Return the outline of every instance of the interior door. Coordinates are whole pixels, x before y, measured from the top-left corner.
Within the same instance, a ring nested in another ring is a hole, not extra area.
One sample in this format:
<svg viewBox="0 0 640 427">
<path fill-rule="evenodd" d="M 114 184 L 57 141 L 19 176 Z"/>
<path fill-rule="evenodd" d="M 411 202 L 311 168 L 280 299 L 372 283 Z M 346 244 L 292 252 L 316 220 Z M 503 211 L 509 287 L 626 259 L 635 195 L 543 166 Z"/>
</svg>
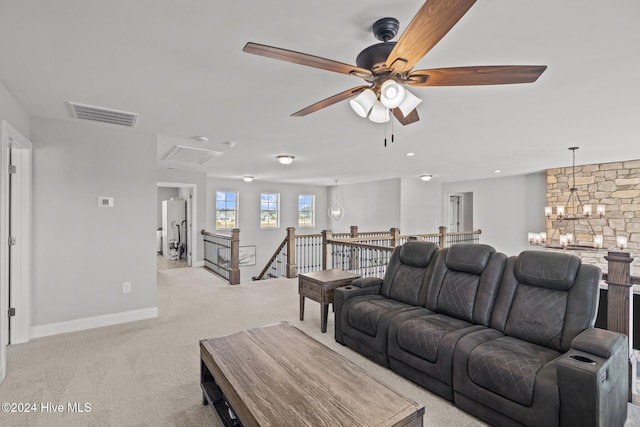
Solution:
<svg viewBox="0 0 640 427">
<path fill-rule="evenodd" d="M 461 195 L 450 195 L 449 206 L 449 218 L 448 231 L 453 232 L 460 232 L 461 205 Z"/>
<path fill-rule="evenodd" d="M 6 122 L 2 120 L 2 135 L 0 153 L 0 225 L 0 382 L 6 376 L 6 345 L 26 342 L 30 339 L 31 299 L 31 192 L 32 143 Z M 16 314 L 9 317 L 10 309 Z"/>
</svg>

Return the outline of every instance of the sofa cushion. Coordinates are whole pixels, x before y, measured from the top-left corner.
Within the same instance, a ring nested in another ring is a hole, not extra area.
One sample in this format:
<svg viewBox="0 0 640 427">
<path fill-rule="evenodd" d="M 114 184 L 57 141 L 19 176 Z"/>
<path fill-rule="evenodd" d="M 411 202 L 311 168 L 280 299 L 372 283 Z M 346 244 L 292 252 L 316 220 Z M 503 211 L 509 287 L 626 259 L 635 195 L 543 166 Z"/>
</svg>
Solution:
<svg viewBox="0 0 640 427">
<path fill-rule="evenodd" d="M 561 290 L 565 291 L 571 288 L 575 281 L 581 262 L 580 258 L 572 255 L 553 252 L 533 251 L 523 251 L 518 257 L 515 268 L 515 274 L 516 278 L 520 283 L 557 290 Z"/>
<path fill-rule="evenodd" d="M 349 310 L 347 315 L 349 325 L 354 328 L 372 337 L 376 336 L 378 332 L 378 326 L 382 317 L 397 310 L 409 308 L 406 304 L 390 299 L 373 296 L 368 299 L 362 299 L 352 305 Z"/>
<path fill-rule="evenodd" d="M 475 384 L 496 394 L 525 406 L 531 406 L 532 402 L 535 382 L 538 371 L 549 362 L 561 354 L 552 350 L 510 337 L 502 337 L 479 345 L 469 354 L 467 370 L 469 377 Z"/>
<path fill-rule="evenodd" d="M 397 332 L 397 344 L 401 349 L 430 362 L 435 363 L 437 359 L 440 342 L 445 335 L 452 331 L 461 329 L 472 325 L 471 324 L 461 320 L 446 316 L 437 314 L 425 315 L 408 319 L 399 326 Z"/>
</svg>

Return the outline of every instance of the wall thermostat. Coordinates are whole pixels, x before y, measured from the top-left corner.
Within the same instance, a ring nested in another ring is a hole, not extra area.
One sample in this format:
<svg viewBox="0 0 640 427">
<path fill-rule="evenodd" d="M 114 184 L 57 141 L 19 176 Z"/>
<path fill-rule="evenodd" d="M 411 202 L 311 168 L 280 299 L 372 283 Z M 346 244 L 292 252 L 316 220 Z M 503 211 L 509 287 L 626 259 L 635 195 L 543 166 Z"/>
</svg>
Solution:
<svg viewBox="0 0 640 427">
<path fill-rule="evenodd" d="M 98 206 L 101 207 L 113 207 L 113 201 L 114 201 L 113 197 L 104 197 L 100 196 L 102 197 L 98 197 Z"/>
</svg>

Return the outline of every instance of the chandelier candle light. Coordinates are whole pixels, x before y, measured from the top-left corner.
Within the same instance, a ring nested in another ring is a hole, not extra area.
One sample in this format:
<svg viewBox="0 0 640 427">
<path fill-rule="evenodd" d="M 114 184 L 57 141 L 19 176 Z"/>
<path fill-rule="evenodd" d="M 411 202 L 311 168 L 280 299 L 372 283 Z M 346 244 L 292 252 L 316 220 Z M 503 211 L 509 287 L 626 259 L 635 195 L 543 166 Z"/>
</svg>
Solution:
<svg viewBox="0 0 640 427">
<path fill-rule="evenodd" d="M 595 233 L 590 221 L 594 217 L 592 205 L 588 204 L 583 204 L 578 193 L 575 181 L 575 151 L 580 147 L 570 147 L 573 157 L 570 193 L 565 205 L 556 206 L 556 213 L 554 217 L 553 212 L 553 207 L 547 205 L 544 209 L 546 218 L 555 222 L 552 235 L 548 240 L 546 232 L 536 233 L 528 232 L 528 240 L 531 245 L 541 245 L 548 248 L 563 249 L 603 249 L 603 235 Z M 584 242 L 578 242 L 578 235 L 576 231 L 576 222 L 581 220 L 587 225 L 592 238 L 592 245 L 585 245 Z M 596 217 L 602 218 L 605 213 L 605 206 L 600 204 L 596 206 Z M 553 240 L 556 235 L 558 235 L 558 244 L 554 245 Z M 569 231 L 562 232 L 566 227 Z M 620 241 L 617 246 L 620 247 Z"/>
</svg>

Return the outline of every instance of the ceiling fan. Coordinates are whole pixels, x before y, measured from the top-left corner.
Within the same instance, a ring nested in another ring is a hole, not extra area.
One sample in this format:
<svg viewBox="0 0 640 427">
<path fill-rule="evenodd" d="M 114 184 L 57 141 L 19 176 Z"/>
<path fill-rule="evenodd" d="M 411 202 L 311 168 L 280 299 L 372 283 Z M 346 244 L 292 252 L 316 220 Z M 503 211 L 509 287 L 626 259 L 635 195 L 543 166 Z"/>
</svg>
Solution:
<svg viewBox="0 0 640 427">
<path fill-rule="evenodd" d="M 420 120 L 416 108 L 421 101 L 403 86 L 453 86 L 509 84 L 534 82 L 545 70 L 547 66 L 476 66 L 428 69 L 412 71 L 413 66 L 426 55 L 474 4 L 477 0 L 427 0 L 409 24 L 397 42 L 391 42 L 399 30 L 399 22 L 394 18 L 382 18 L 375 22 L 372 29 L 375 37 L 383 42 L 366 47 L 357 57 L 355 66 L 307 54 L 251 42 L 244 46 L 242 51 L 275 59 L 363 78 L 368 84 L 352 88 L 318 102 L 292 114 L 292 116 L 304 116 L 344 100 L 351 99 L 350 104 L 356 113 L 375 122 L 383 123 L 390 119 L 389 110 L 403 126 Z"/>
</svg>

